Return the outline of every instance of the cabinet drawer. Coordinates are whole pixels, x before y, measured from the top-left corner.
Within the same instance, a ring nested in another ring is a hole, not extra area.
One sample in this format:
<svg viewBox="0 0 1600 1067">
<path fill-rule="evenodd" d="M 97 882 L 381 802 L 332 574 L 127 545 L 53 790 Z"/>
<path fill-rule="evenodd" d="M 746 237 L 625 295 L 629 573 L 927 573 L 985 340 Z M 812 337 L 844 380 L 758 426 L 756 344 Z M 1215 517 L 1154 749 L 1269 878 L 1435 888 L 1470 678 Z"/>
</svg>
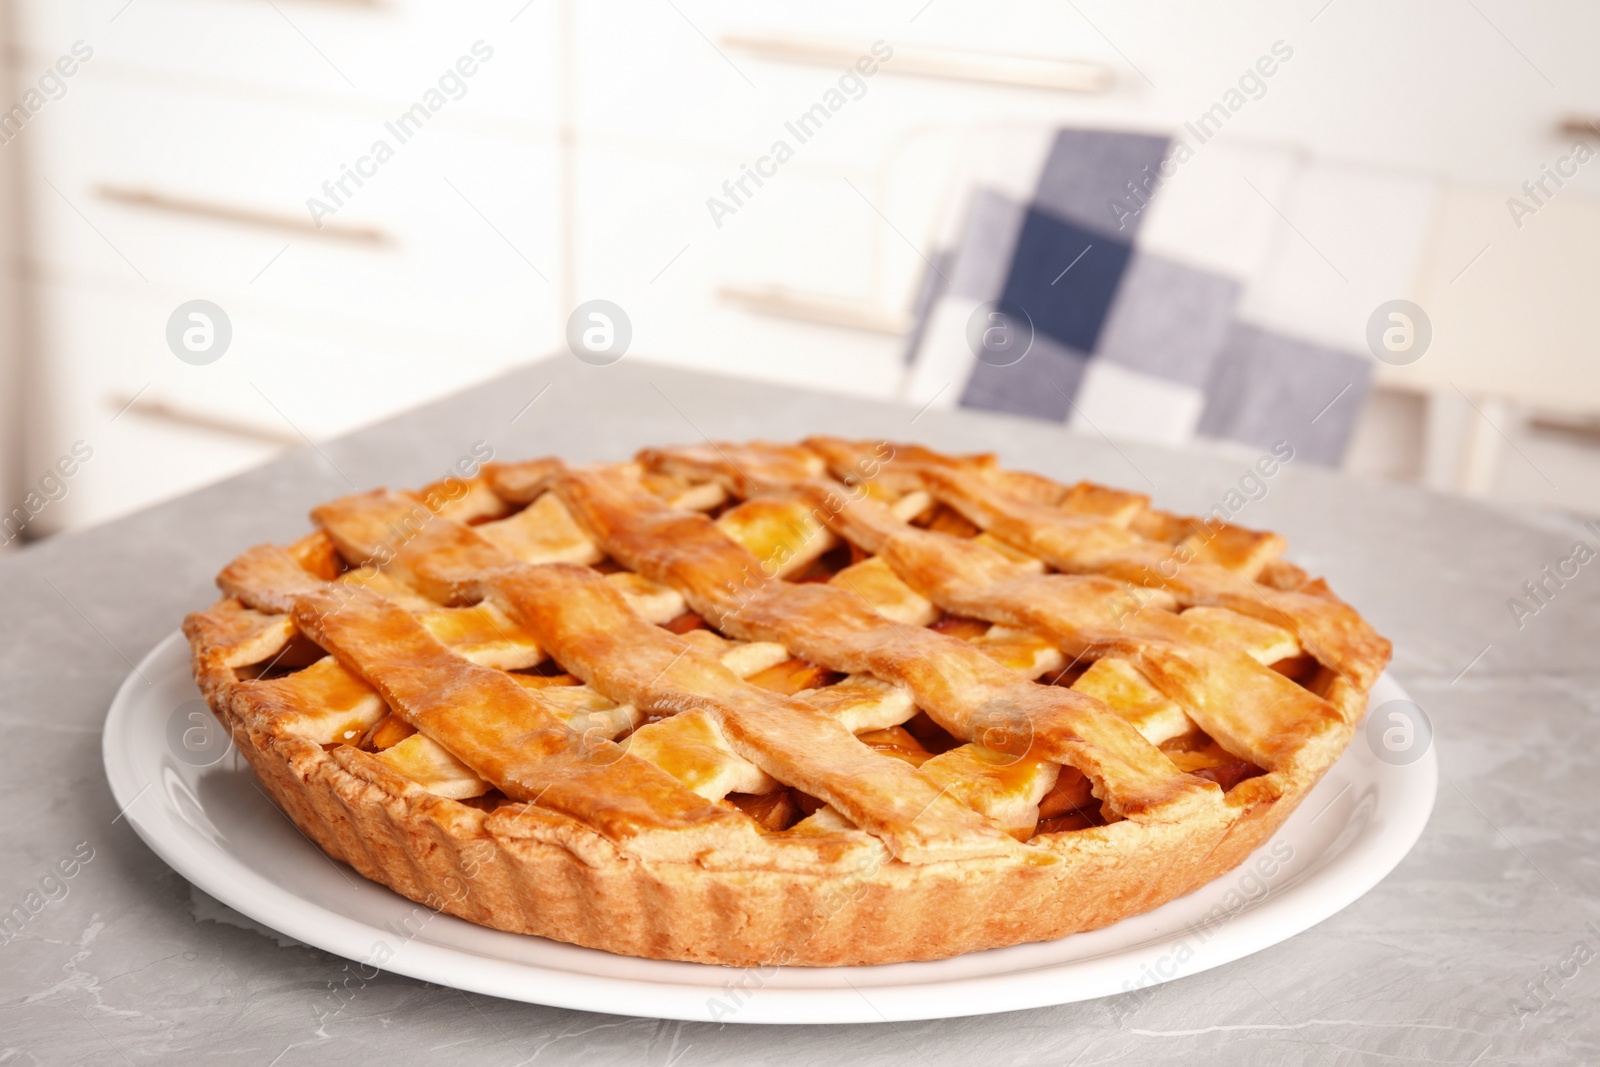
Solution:
<svg viewBox="0 0 1600 1067">
<path fill-rule="evenodd" d="M 97 439 L 131 397 L 139 402 L 114 424 L 152 421 L 139 412 L 166 407 L 180 417 L 154 421 L 215 428 L 218 439 L 268 445 L 331 437 L 434 399 L 491 376 L 517 361 L 460 345 L 430 346 L 399 332 L 333 325 L 290 315 L 270 306 L 236 304 L 225 309 L 231 323 L 232 341 L 220 358 L 204 366 L 181 361 L 167 345 L 167 322 L 181 300 L 178 292 L 33 282 L 27 294 L 40 313 L 40 387 L 46 401 L 44 420 L 54 440 Z"/>
<path fill-rule="evenodd" d="M 595 135 L 666 147 L 727 150 L 751 163 L 778 139 L 787 139 L 796 152 L 828 165 L 871 164 L 893 151 L 902 137 L 919 130 L 1001 122 L 1046 123 L 1104 119 L 1124 94 L 1090 95 L 951 78 L 916 76 L 869 52 L 874 41 L 907 54 L 941 49 L 1000 62 L 1017 53 L 1048 59 L 1121 63 L 1113 50 L 1075 12 L 1040 3 L 979 8 L 971 3 L 935 4 L 913 22 L 905 10 L 847 3 L 754 5 L 690 0 L 674 5 L 628 0 L 622 3 L 578 5 L 575 15 L 583 62 L 576 73 L 579 126 Z M 778 60 L 748 45 L 761 39 L 835 42 L 852 59 L 865 57 L 874 74 L 863 78 L 852 70 L 843 85 L 847 60 L 817 65 Z M 788 126 L 821 103 L 829 110 L 804 146 Z"/>
<path fill-rule="evenodd" d="M 881 333 L 816 326 L 745 311 L 718 296 L 725 287 L 781 286 L 863 304 L 874 290 L 873 218 L 837 172 L 793 175 L 785 187 L 771 186 L 718 230 L 710 220 L 703 202 L 726 174 L 718 163 L 623 149 L 581 149 L 578 158 L 576 288 L 581 298 L 600 297 L 614 301 L 628 313 L 633 327 L 632 351 L 652 358 L 732 373 L 877 396 L 892 396 L 900 375 L 901 338 Z"/>
<path fill-rule="evenodd" d="M 144 286 L 230 304 L 282 307 L 299 317 L 411 336 L 417 342 L 487 353 L 501 359 L 543 351 L 558 337 L 553 279 L 559 261 L 555 153 L 550 142 L 481 135 L 441 126 L 424 127 L 403 144 L 384 126 L 366 119 L 262 103 L 206 98 L 91 79 L 25 131 L 34 148 L 35 265 L 47 276 L 79 283 Z M 322 186 L 358 166 L 371 172 L 359 188 L 349 179 L 331 195 Z M 380 164 L 372 152 L 377 140 L 392 146 L 393 156 Z M 332 212 L 314 220 L 307 201 L 313 197 Z"/>
<path fill-rule="evenodd" d="M 549 126 L 555 117 L 556 63 L 555 5 L 532 3 L 513 20 L 511 3 L 449 4 L 428 0 L 279 0 L 275 3 L 203 0 L 23 0 L 18 4 L 18 37 L 27 52 L 20 71 L 25 79 L 32 64 L 42 69 L 80 40 L 94 50 L 83 70 L 112 72 L 132 81 L 179 81 L 207 93 L 229 85 L 287 96 L 314 97 L 324 106 L 409 105 L 435 89 L 449 99 L 442 111 L 494 121 Z M 469 59 L 466 76 L 455 66 L 463 56 Z"/>
<path fill-rule="evenodd" d="M 282 446 L 212 434 L 183 425 L 140 419 L 126 414 L 110 425 L 103 416 L 92 432 L 77 435 L 51 433 L 31 459 L 26 471 L 30 488 L 80 441 L 94 452 L 64 482 L 66 495 L 46 505 L 29 526 L 32 535 L 40 535 L 107 521 L 232 476 L 272 458 Z"/>
</svg>

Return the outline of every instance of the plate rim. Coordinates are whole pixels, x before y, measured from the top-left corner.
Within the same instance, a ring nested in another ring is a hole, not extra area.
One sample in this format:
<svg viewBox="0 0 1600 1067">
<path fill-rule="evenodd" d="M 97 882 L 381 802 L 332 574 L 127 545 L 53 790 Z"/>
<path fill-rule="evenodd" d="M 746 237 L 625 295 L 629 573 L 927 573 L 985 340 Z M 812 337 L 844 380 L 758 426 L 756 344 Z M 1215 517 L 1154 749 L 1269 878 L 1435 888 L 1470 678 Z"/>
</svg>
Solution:
<svg viewBox="0 0 1600 1067">
<path fill-rule="evenodd" d="M 515 960 L 414 938 L 406 941 L 378 969 L 499 998 L 596 1013 L 690 1021 L 777 1024 L 879 1023 L 990 1014 L 1097 999 L 1128 991 L 1104 985 L 1168 955 L 1190 934 L 1181 926 L 1163 938 L 1085 958 L 1026 965 L 994 973 L 868 985 L 872 998 L 846 976 L 886 968 L 935 968 L 949 960 L 850 968 L 805 968 L 805 972 L 841 972 L 840 984 L 801 988 L 761 985 L 722 1016 L 711 1004 L 724 986 L 689 984 L 674 979 L 604 975 Z M 138 800 L 158 782 L 138 784 L 131 749 L 116 744 L 134 710 L 146 678 L 163 674 L 160 663 L 188 641 L 176 630 L 157 643 L 117 688 L 102 730 L 102 762 L 114 801 L 137 835 L 164 863 L 203 891 L 250 918 L 307 945 L 354 961 L 363 960 L 368 947 L 393 939 L 393 932 L 336 911 L 274 883 L 222 848 L 201 849 L 139 810 Z M 1409 854 L 1430 819 L 1438 788 L 1437 737 L 1422 757 L 1407 768 L 1411 784 L 1383 814 L 1333 858 L 1232 915 L 1224 924 L 1229 936 L 1197 962 L 1144 988 L 1195 976 L 1285 941 L 1337 914 L 1375 887 Z M 550 942 L 563 948 L 648 965 L 703 968 L 742 976 L 752 969 L 617 956 L 602 950 Z M 1387 670 L 1372 690 L 1371 701 L 1411 698 Z"/>
</svg>

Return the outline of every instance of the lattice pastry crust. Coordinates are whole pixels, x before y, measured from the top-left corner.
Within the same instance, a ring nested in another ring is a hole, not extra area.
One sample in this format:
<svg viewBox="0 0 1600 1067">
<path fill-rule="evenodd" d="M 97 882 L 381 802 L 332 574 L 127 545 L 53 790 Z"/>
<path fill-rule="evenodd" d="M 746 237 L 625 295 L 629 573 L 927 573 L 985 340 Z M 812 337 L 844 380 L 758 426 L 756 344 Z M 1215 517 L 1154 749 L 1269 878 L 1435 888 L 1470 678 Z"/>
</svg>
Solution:
<svg viewBox="0 0 1600 1067">
<path fill-rule="evenodd" d="M 250 548 L 218 575 L 226 599 L 186 620 L 196 679 L 272 797 L 324 851 L 404 895 L 478 923 L 638 956 L 742 965 L 840 965 L 929 959 L 1089 930 L 1159 905 L 1230 870 L 1270 835 L 1345 748 L 1391 647 L 1321 582 L 1281 559 L 1278 535 L 1154 511 L 1144 496 L 1002 470 L 989 455 L 946 456 L 919 446 L 814 438 L 800 445 L 724 444 L 646 450 L 634 462 L 574 468 L 554 459 L 499 465 L 410 494 L 379 489 L 315 508 L 316 531 L 290 546 Z"/>
</svg>

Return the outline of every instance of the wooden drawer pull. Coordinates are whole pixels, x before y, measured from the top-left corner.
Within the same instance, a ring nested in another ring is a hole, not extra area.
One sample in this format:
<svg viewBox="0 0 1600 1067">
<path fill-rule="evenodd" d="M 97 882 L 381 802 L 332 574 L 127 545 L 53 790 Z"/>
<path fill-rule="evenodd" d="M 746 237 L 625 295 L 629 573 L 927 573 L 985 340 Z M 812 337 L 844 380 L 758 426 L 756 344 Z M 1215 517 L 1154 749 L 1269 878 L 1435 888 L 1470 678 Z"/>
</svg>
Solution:
<svg viewBox="0 0 1600 1067">
<path fill-rule="evenodd" d="M 305 439 L 293 432 L 256 425 L 222 415 L 179 407 L 161 399 L 145 397 L 139 394 L 113 394 L 106 397 L 107 405 L 120 414 L 128 413 L 166 423 L 252 441 L 280 446 L 297 446 L 305 443 Z"/>
<path fill-rule="evenodd" d="M 97 196 L 104 200 L 136 208 L 297 234 L 356 243 L 383 245 L 393 243 L 392 238 L 375 227 L 327 221 L 319 225 L 309 217 L 290 215 L 170 194 L 146 188 L 101 184 L 95 190 Z"/>
<path fill-rule="evenodd" d="M 902 336 L 909 332 L 911 324 L 908 316 L 894 314 L 863 303 L 804 293 L 780 286 L 753 286 L 723 285 L 716 293 L 721 300 L 758 314 L 810 322 L 860 331 Z"/>
<path fill-rule="evenodd" d="M 882 70 L 889 73 L 1060 91 L 1092 93 L 1106 89 L 1112 82 L 1112 72 L 1103 65 L 1088 61 L 897 44 L 891 58 L 883 62 Z M 871 54 L 869 45 L 845 39 L 810 38 L 775 34 L 733 33 L 721 36 L 721 45 L 772 61 L 840 68 L 852 67 L 860 57 Z"/>
</svg>

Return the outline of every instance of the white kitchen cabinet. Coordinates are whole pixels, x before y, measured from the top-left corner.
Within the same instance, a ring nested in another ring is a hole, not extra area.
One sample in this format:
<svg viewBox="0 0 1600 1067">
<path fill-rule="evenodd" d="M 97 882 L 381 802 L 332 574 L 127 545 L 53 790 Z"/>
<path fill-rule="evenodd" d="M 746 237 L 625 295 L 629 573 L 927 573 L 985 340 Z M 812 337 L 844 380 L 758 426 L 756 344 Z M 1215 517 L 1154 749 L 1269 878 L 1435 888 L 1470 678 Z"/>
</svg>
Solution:
<svg viewBox="0 0 1600 1067">
<path fill-rule="evenodd" d="M 235 305 L 230 311 L 234 334 L 232 345 L 218 361 L 197 367 L 174 358 L 163 335 L 174 302 L 151 294 L 137 284 L 116 287 L 36 282 L 25 292 L 46 325 L 47 370 L 57 387 L 47 393 L 44 426 L 35 442 L 32 466 L 42 469 L 83 439 L 97 451 L 74 481 L 68 497 L 39 516 L 56 528 L 96 521 L 237 472 L 284 447 L 335 435 L 429 401 L 486 378 L 518 360 L 490 357 L 461 344 L 434 344 L 398 331 L 294 316 L 267 305 Z"/>
<path fill-rule="evenodd" d="M 17 69 L 45 71 L 77 41 L 79 61 L 58 98 L 49 99 L 6 148 L 21 154 L 30 233 L 23 256 L 33 323 L 28 352 L 35 368 L 26 469 L 49 463 L 76 439 L 105 442 L 64 499 L 40 515 L 36 532 L 98 520 L 233 472 L 290 443 L 341 433 L 547 352 L 560 336 L 561 231 L 553 5 L 454 10 L 434 2 L 242 4 L 224 0 L 140 0 L 135 6 L 68 0 L 21 4 Z M 169 350 L 166 323 L 179 305 L 198 298 L 218 304 L 231 322 L 232 345 L 216 363 L 192 367 Z"/>
<path fill-rule="evenodd" d="M 81 40 L 94 51 L 84 69 L 107 72 L 128 83 L 153 83 L 186 88 L 196 93 L 254 94 L 298 103 L 309 110 L 369 108 L 390 118 L 446 78 L 447 112 L 512 132 L 552 132 L 556 118 L 555 5 L 542 0 L 498 0 L 456 4 L 427 0 L 274 0 L 28 0 L 18 4 L 18 42 L 40 68 Z M 493 53 L 470 77 L 451 77 L 457 63 L 479 41 Z"/>
<path fill-rule="evenodd" d="M 522 359 L 560 350 L 572 306 L 594 297 L 618 302 L 633 321 L 632 358 L 659 360 L 883 397 L 896 393 L 912 297 L 928 267 L 969 132 L 1001 125 L 1099 125 L 1167 132 L 1207 110 L 1279 39 L 1295 50 L 1263 94 L 1230 120 L 1229 135 L 1300 147 L 1322 159 L 1413 171 L 1509 191 L 1567 147 L 1555 123 L 1600 93 L 1600 73 L 1583 48 L 1600 29 L 1600 10 L 1570 2 L 1532 18 L 1497 0 L 1471 8 L 1440 0 L 1397 6 L 1359 0 L 1303 9 L 1259 0 L 1199 4 L 944 0 L 866 5 L 839 0 L 754 5 L 726 0 L 273 0 L 17 0 L 16 82 L 27 87 L 80 40 L 95 51 L 13 142 L 30 218 L 24 260 L 37 325 L 27 347 L 42 393 L 27 409 L 48 414 L 28 445 L 34 467 L 143 387 L 144 403 L 118 419 L 157 425 L 161 411 L 206 417 L 168 420 L 162 433 L 195 446 L 168 451 L 153 432 L 123 433 L 128 469 L 83 492 L 57 517 L 89 522 L 253 461 L 288 420 L 312 437 L 340 432 Z M 495 52 L 316 232 L 305 201 L 351 166 L 479 40 Z M 164 345 L 165 316 L 195 297 L 222 305 L 235 324 L 235 350 L 208 368 L 182 365 Z M 857 81 L 844 66 L 879 40 L 902 56 L 952 54 L 990 80 L 932 76 L 878 55 L 875 74 Z M 1081 93 L 1000 84 L 1039 60 L 1108 71 L 1105 92 Z M 772 168 L 718 223 L 707 204 L 759 164 Z M 836 90 L 846 101 L 805 138 L 790 127 Z M 760 163 L 782 139 L 794 154 L 778 165 Z M 1588 167 L 1572 187 L 1600 188 L 1600 169 Z"/>
<path fill-rule="evenodd" d="M 97 78 L 85 71 L 85 81 L 59 111 L 29 131 L 36 164 L 34 265 L 47 277 L 99 284 L 136 283 L 180 301 L 200 296 L 222 305 L 276 306 L 297 320 L 358 323 L 505 360 L 542 350 L 556 329 L 555 271 L 560 258 L 554 144 L 545 139 L 515 139 L 463 131 L 439 117 L 402 144 L 382 123 L 340 111 L 307 112 L 291 104 L 200 96 Z M 333 206 L 321 184 L 369 155 L 375 141 L 394 146 L 393 158 L 364 167 L 374 172 L 329 215 L 314 220 L 307 199 Z"/>
</svg>

